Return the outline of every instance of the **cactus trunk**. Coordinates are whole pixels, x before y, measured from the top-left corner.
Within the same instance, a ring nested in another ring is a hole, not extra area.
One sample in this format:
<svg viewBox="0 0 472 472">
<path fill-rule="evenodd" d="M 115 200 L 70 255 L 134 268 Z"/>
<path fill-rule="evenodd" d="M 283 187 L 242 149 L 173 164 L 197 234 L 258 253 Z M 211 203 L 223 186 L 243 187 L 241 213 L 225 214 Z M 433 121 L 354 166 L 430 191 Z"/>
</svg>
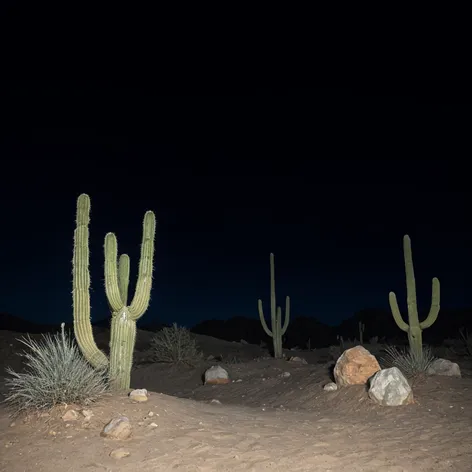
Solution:
<svg viewBox="0 0 472 472">
<path fill-rule="evenodd" d="M 143 223 L 143 233 L 138 280 L 134 297 L 130 306 L 127 305 L 129 278 L 129 258 L 125 253 L 121 256 L 118 264 L 117 243 L 114 233 L 108 233 L 105 238 L 105 285 L 107 298 L 112 311 L 110 339 L 110 360 L 97 346 L 93 337 L 90 315 L 90 296 L 89 251 L 88 247 L 89 231 L 90 198 L 84 194 L 77 199 L 77 225 L 74 235 L 73 280 L 73 296 L 74 332 L 79 346 L 85 358 L 96 368 L 108 368 L 110 384 L 113 389 L 126 391 L 130 386 L 130 376 L 136 336 L 136 322 L 146 311 L 149 303 L 152 280 L 155 229 L 156 225 L 154 213 L 149 211 L 145 215 Z"/>
<path fill-rule="evenodd" d="M 113 313 L 111 325 L 110 342 L 110 364 L 109 377 L 111 386 L 115 390 L 125 390 L 129 388 L 136 335 L 136 322 L 130 318 L 128 310 L 124 307 L 122 311 L 117 313 Z"/>
<path fill-rule="evenodd" d="M 416 286 L 412 256 L 411 245 L 411 241 L 408 235 L 405 235 L 403 241 L 405 270 L 407 286 L 407 301 L 409 325 L 403 319 L 398 304 L 396 296 L 394 292 L 390 292 L 389 297 L 390 305 L 394 319 L 400 329 L 407 332 L 410 349 L 414 354 L 420 356 L 422 353 L 423 342 L 422 341 L 422 331 L 432 325 L 436 320 L 438 316 L 440 308 L 440 284 L 437 278 L 432 278 L 432 298 L 430 310 L 427 318 L 420 323 L 418 314 L 417 305 Z"/>
<path fill-rule="evenodd" d="M 272 337 L 273 341 L 274 355 L 275 358 L 283 358 L 283 343 L 282 338 L 286 331 L 289 323 L 290 315 L 290 298 L 286 296 L 286 303 L 285 320 L 282 327 L 282 308 L 276 306 L 275 275 L 275 269 L 274 256 L 271 252 L 270 257 L 270 294 L 271 318 L 272 330 L 270 330 L 265 320 L 262 303 L 262 300 L 258 300 L 258 309 L 261 322 L 264 330 L 268 336 Z"/>
</svg>

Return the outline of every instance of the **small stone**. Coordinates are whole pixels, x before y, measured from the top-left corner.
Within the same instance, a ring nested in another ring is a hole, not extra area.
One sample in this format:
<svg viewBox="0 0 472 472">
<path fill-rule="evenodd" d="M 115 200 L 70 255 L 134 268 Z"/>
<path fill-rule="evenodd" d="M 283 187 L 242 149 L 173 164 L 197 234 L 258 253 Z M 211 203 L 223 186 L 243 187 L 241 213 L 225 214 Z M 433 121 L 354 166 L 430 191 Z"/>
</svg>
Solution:
<svg viewBox="0 0 472 472">
<path fill-rule="evenodd" d="M 326 391 L 336 391 L 338 388 L 337 384 L 333 382 L 329 382 L 323 386 L 323 389 Z"/>
<path fill-rule="evenodd" d="M 148 391 L 145 389 L 136 389 L 132 391 L 131 391 L 129 395 L 130 400 L 134 402 L 144 402 L 148 401 Z"/>
<path fill-rule="evenodd" d="M 121 459 L 130 456 L 130 452 L 127 450 L 123 448 L 117 448 L 119 449 L 115 449 L 110 452 L 110 457 L 117 459 Z"/>
<path fill-rule="evenodd" d="M 92 410 L 89 410 L 83 409 L 81 412 L 83 416 L 84 416 L 86 421 L 90 421 L 94 414 Z"/>
<path fill-rule="evenodd" d="M 9 426 L 12 427 L 16 426 L 16 423 L 15 422 L 11 422 Z"/>
<path fill-rule="evenodd" d="M 154 422 L 153 422 L 149 424 L 149 427 L 154 428 L 158 427 L 158 425 Z"/>
<path fill-rule="evenodd" d="M 75 421 L 78 419 L 79 415 L 77 411 L 75 410 L 68 410 L 62 417 L 63 421 Z"/>
<path fill-rule="evenodd" d="M 219 366 L 213 366 L 205 371 L 205 384 L 228 384 L 230 381 L 228 373 L 223 367 Z"/>
<path fill-rule="evenodd" d="M 222 404 L 221 403 L 218 399 L 212 399 L 210 403 L 218 404 Z"/>
<path fill-rule="evenodd" d="M 101 436 L 113 439 L 121 440 L 125 440 L 131 436 L 132 430 L 131 425 L 128 418 L 124 416 L 120 416 L 112 419 L 104 428 L 102 432 L 101 431 Z"/>
<path fill-rule="evenodd" d="M 150 411 L 147 416 L 149 417 L 153 417 L 154 416 L 154 412 L 152 411 Z"/>
<path fill-rule="evenodd" d="M 307 362 L 304 358 L 297 356 L 293 356 L 289 358 L 289 362 L 294 362 L 303 364 L 307 364 Z"/>
<path fill-rule="evenodd" d="M 286 371 L 282 373 L 281 372 L 280 377 L 285 378 L 287 378 L 291 376 L 291 373 L 287 371 Z"/>
</svg>

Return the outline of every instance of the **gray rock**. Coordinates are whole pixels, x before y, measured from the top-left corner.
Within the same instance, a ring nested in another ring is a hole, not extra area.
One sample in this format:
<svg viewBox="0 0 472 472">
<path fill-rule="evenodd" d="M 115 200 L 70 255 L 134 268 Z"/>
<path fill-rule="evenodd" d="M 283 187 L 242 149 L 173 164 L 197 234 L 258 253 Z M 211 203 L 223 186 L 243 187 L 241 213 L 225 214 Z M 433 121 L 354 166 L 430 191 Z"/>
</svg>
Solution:
<svg viewBox="0 0 472 472">
<path fill-rule="evenodd" d="M 427 370 L 427 375 L 435 375 L 450 376 L 461 377 L 461 373 L 460 368 L 458 364 L 453 362 L 446 359 L 439 358 L 439 359 L 434 360 Z"/>
<path fill-rule="evenodd" d="M 128 439 L 132 435 L 132 430 L 131 425 L 128 418 L 124 416 L 120 416 L 112 419 L 104 428 L 101 434 L 101 436 L 113 439 L 122 440 Z"/>
<path fill-rule="evenodd" d="M 385 406 L 399 406 L 409 404 L 413 402 L 413 393 L 409 384 L 405 377 L 397 367 L 392 367 L 392 368 L 380 370 L 370 379 L 369 397 L 378 404 Z"/>
</svg>

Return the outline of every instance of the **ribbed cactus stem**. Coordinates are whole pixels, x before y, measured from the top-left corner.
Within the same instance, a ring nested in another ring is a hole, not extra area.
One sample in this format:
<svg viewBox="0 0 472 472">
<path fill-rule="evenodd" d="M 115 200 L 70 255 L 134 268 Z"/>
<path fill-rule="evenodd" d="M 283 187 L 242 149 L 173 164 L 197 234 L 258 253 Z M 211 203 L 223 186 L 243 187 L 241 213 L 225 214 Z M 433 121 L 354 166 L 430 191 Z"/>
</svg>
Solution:
<svg viewBox="0 0 472 472">
<path fill-rule="evenodd" d="M 419 355 L 422 353 L 422 331 L 432 325 L 437 319 L 440 309 L 440 281 L 436 278 L 432 278 L 432 297 L 431 306 L 427 318 L 420 323 L 419 319 L 417 305 L 416 286 L 413 263 L 411 245 L 411 241 L 408 235 L 405 235 L 403 241 L 404 257 L 407 288 L 407 301 L 409 324 L 403 320 L 398 304 L 396 295 L 393 291 L 389 293 L 389 300 L 392 313 L 396 323 L 401 330 L 407 332 L 409 341 L 410 349 Z"/>
<path fill-rule="evenodd" d="M 86 359 L 96 368 L 104 368 L 108 366 L 108 358 L 96 345 L 93 335 L 90 317 L 91 316 L 89 291 L 90 287 L 89 260 L 89 235 L 90 207 L 90 197 L 84 194 L 79 196 L 77 203 L 76 226 L 74 234 L 73 271 L 73 304 L 74 332 L 80 349 Z"/>
<path fill-rule="evenodd" d="M 152 284 L 153 261 L 154 251 L 154 244 L 156 225 L 155 215 L 152 211 L 148 211 L 145 215 L 143 223 L 143 236 L 141 248 L 141 253 L 138 277 L 135 294 L 129 308 L 131 318 L 136 321 L 144 314 L 148 307 L 150 299 L 150 295 Z"/>
<path fill-rule="evenodd" d="M 98 349 L 93 338 L 90 316 L 90 301 L 89 294 L 90 278 L 89 271 L 88 230 L 90 207 L 90 198 L 86 195 L 80 195 L 77 205 L 77 225 L 75 236 L 73 269 L 74 277 L 74 323 L 76 337 L 81 350 L 88 361 L 96 367 L 105 367 L 109 365 L 109 377 L 112 388 L 119 390 L 129 389 L 133 355 L 136 337 L 136 320 L 143 315 L 149 304 L 151 287 L 156 223 L 154 213 L 148 211 L 144 217 L 140 264 L 136 292 L 131 306 L 127 306 L 130 266 L 129 257 L 124 253 L 118 261 L 117 239 L 113 233 L 108 233 L 105 238 L 105 288 L 108 301 L 112 311 L 112 317 L 110 339 L 110 363 L 103 352 Z"/>
<path fill-rule="evenodd" d="M 127 390 L 130 386 L 133 355 L 136 338 L 136 322 L 130 318 L 128 309 L 125 305 L 120 312 L 114 312 L 112 317 L 110 337 L 110 363 L 109 376 L 110 382 L 114 390 Z"/>
<path fill-rule="evenodd" d="M 118 268 L 118 280 L 120 295 L 124 305 L 127 305 L 128 297 L 129 280 L 130 270 L 130 260 L 128 254 L 122 254 L 119 259 Z"/>
<path fill-rule="evenodd" d="M 270 294 L 271 318 L 272 330 L 270 330 L 265 320 L 263 309 L 262 300 L 258 299 L 258 309 L 261 322 L 264 330 L 268 336 L 272 337 L 273 341 L 274 353 L 275 358 L 283 358 L 283 345 L 282 338 L 288 327 L 290 316 L 290 298 L 286 296 L 286 302 L 285 319 L 282 327 L 282 309 L 276 306 L 275 275 L 275 269 L 274 256 L 271 252 L 270 257 Z"/>
</svg>

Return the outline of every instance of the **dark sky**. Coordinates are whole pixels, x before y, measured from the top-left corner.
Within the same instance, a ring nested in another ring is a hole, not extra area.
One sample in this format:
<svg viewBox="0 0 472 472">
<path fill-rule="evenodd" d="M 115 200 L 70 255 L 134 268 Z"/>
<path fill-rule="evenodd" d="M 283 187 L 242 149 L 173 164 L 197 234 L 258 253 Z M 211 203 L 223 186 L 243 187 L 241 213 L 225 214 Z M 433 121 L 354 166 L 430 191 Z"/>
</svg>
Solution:
<svg viewBox="0 0 472 472">
<path fill-rule="evenodd" d="M 92 311 L 94 321 L 109 315 L 103 285 L 103 239 L 108 230 L 117 233 L 119 251 L 130 254 L 132 287 L 136 279 L 143 212 L 153 209 L 158 221 L 152 299 L 144 323 L 175 322 L 189 326 L 208 318 L 257 317 L 257 298 L 262 297 L 267 308 L 269 301 L 269 252 L 275 252 L 278 301 L 283 304 L 285 295 L 291 295 L 293 315 L 310 315 L 333 325 L 366 307 L 388 308 L 388 291 L 396 290 L 401 306 L 405 308 L 405 284 L 401 238 L 407 232 L 412 239 L 420 309 L 430 307 L 432 276 L 440 277 L 443 308 L 471 306 L 472 264 L 470 116 L 460 98 L 431 94 L 398 96 L 353 89 L 255 89 L 238 96 L 228 89 L 224 95 L 174 95 L 150 86 L 118 87 L 106 83 L 28 82 L 2 85 L 5 118 L 1 139 L 0 311 L 41 323 L 71 322 L 71 266 L 76 197 L 86 191 L 92 200 L 91 231 Z"/>
</svg>

